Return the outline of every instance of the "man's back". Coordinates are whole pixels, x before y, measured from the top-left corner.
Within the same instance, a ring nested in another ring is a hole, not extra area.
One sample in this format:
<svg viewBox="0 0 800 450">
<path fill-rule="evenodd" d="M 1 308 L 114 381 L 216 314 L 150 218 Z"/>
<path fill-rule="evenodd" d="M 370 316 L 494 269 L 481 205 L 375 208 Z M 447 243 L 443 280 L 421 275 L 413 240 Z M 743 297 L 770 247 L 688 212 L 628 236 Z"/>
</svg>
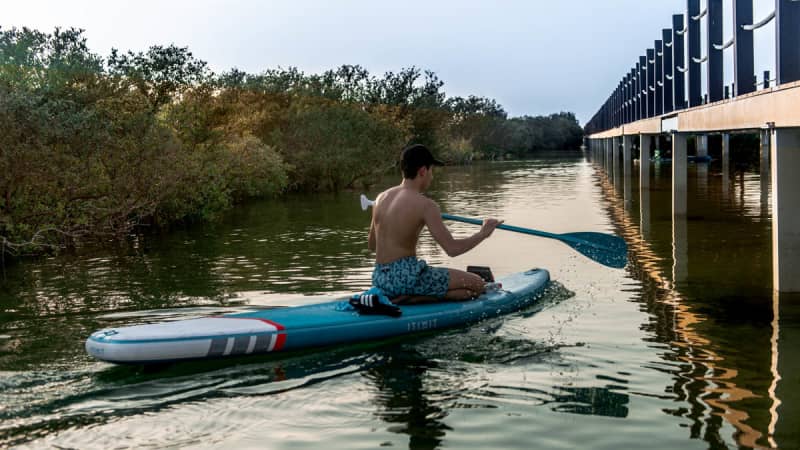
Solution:
<svg viewBox="0 0 800 450">
<path fill-rule="evenodd" d="M 373 220 L 376 242 L 376 263 L 388 263 L 404 257 L 415 256 L 418 238 L 424 224 L 424 209 L 430 205 L 431 201 L 417 191 L 397 186 L 384 191 L 378 198 L 373 213 Z"/>
<path fill-rule="evenodd" d="M 423 260 L 416 258 L 416 246 L 422 227 L 426 226 L 434 239 L 450 257 L 465 253 L 490 236 L 494 230 L 501 222 L 495 219 L 485 219 L 480 231 L 467 238 L 455 239 L 442 221 L 441 212 L 437 204 L 423 195 L 433 181 L 433 166 L 444 165 L 435 159 L 425 146 L 417 144 L 403 149 L 400 166 L 404 176 L 401 184 L 379 194 L 374 207 L 369 234 L 369 249 L 376 251 L 376 263 L 372 278 L 373 285 L 382 290 L 390 297 L 407 295 L 464 300 L 478 296 L 485 290 L 483 280 L 477 275 L 455 269 L 431 267 Z"/>
</svg>

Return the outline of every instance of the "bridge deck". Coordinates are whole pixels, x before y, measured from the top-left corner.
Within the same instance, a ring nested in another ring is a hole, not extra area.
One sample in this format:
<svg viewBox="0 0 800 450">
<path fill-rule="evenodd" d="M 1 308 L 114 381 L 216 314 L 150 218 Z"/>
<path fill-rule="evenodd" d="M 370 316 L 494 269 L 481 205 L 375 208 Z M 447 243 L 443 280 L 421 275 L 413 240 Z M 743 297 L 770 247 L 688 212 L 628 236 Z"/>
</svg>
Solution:
<svg viewBox="0 0 800 450">
<path fill-rule="evenodd" d="M 790 83 L 725 100 L 638 121 L 590 135 L 589 139 L 598 139 L 640 134 L 658 134 L 671 132 L 688 133 L 729 132 L 734 131 L 759 129 L 767 127 L 767 123 L 774 123 L 774 128 L 787 128 L 800 127 L 800 81 Z"/>
</svg>

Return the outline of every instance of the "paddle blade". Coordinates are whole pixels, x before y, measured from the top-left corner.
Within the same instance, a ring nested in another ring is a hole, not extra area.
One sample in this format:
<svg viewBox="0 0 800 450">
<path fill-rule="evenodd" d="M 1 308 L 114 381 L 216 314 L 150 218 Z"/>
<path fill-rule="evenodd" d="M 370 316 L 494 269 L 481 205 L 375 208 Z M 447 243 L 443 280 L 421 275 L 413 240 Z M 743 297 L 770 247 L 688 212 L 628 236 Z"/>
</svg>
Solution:
<svg viewBox="0 0 800 450">
<path fill-rule="evenodd" d="M 360 199 L 361 206 L 362 210 L 366 211 L 369 207 L 374 205 L 374 202 L 370 200 L 363 194 L 361 194 Z"/>
<path fill-rule="evenodd" d="M 576 232 L 574 233 L 567 233 L 559 235 L 562 241 L 580 253 L 597 262 L 606 266 L 614 268 L 624 268 L 627 263 L 627 245 L 623 239 L 617 236 L 602 233 L 590 232 Z"/>
</svg>

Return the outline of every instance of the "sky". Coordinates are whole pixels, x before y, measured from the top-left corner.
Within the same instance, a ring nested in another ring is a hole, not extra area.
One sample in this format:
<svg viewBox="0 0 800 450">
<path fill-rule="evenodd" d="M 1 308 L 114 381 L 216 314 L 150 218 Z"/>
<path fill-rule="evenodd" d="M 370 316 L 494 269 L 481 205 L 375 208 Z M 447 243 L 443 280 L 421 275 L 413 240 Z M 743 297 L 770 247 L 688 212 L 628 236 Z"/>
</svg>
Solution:
<svg viewBox="0 0 800 450">
<path fill-rule="evenodd" d="M 361 65 L 375 76 L 413 66 L 434 71 L 443 82 L 447 96 L 474 95 L 496 99 L 511 116 L 548 114 L 563 111 L 575 112 L 582 125 L 589 120 L 636 61 L 661 35 L 661 29 L 671 27 L 671 15 L 685 11 L 685 0 L 407 0 L 399 3 L 382 0 L 235 0 L 105 1 L 86 0 L 50 1 L 32 0 L 5 0 L 0 11 L 0 28 L 25 27 L 51 32 L 56 26 L 83 28 L 91 50 L 106 57 L 111 49 L 145 51 L 150 45 L 184 45 L 217 73 L 236 67 L 252 74 L 279 67 L 296 67 L 307 73 L 317 73 L 346 64 Z M 756 0 L 756 19 L 768 13 L 774 0 Z M 756 60 L 757 72 L 771 62 Z M 732 0 L 723 0 L 727 16 Z M 725 40 L 731 35 L 728 17 Z M 756 35 L 757 47 L 764 44 Z"/>
</svg>

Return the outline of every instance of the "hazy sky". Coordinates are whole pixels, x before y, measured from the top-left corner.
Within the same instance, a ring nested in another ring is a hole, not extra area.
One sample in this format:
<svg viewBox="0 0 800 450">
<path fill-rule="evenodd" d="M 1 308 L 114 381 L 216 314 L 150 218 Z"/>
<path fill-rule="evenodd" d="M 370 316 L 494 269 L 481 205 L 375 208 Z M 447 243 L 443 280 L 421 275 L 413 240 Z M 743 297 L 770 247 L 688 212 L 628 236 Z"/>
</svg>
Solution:
<svg viewBox="0 0 800 450">
<path fill-rule="evenodd" d="M 684 12 L 686 0 L 531 0 L 507 1 L 439 0 L 391 2 L 379 0 L 300 0 L 272 1 L 150 0 L 122 1 L 64 0 L 58 1 L 6 0 L 0 9 L 0 27 L 25 26 L 49 32 L 56 26 L 85 28 L 90 49 L 106 57 L 111 49 L 142 51 L 156 44 L 188 46 L 196 57 L 207 62 L 212 70 L 219 72 L 235 67 L 255 74 L 269 68 L 294 66 L 310 74 L 347 64 L 360 64 L 376 75 L 412 66 L 433 70 L 444 82 L 447 96 L 472 94 L 496 99 L 512 116 L 533 115 L 562 111 L 575 111 L 582 124 L 592 116 L 626 72 L 671 22 L 671 14 Z M 756 18 L 769 12 L 775 0 L 756 0 Z M 723 0 L 727 14 L 732 0 Z M 726 27 L 725 38 L 730 37 L 730 27 Z"/>
</svg>

